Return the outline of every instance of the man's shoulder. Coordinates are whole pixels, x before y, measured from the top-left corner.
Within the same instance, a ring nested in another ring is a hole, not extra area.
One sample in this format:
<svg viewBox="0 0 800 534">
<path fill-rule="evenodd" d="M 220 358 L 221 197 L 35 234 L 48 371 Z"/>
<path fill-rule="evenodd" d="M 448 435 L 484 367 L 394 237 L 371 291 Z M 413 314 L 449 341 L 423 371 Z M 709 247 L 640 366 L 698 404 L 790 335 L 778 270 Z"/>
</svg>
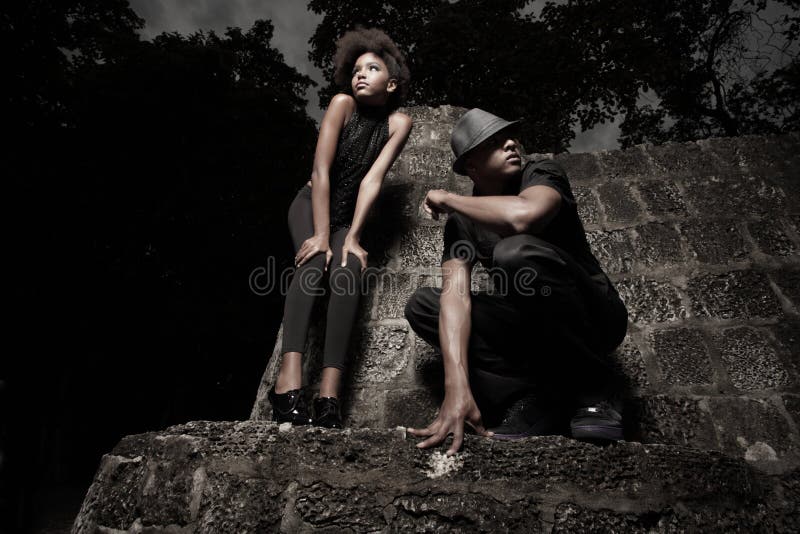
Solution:
<svg viewBox="0 0 800 534">
<path fill-rule="evenodd" d="M 560 176 L 567 178 L 564 168 L 556 161 L 550 158 L 545 158 L 541 159 L 529 159 L 524 168 L 523 169 L 523 175 L 528 175 L 537 172 Z"/>
</svg>

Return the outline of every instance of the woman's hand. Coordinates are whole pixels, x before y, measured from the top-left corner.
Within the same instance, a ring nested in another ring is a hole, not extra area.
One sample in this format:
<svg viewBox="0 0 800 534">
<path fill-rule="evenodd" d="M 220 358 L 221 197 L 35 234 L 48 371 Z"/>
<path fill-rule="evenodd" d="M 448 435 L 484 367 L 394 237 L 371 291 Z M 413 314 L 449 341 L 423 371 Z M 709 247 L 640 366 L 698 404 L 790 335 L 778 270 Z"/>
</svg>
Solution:
<svg viewBox="0 0 800 534">
<path fill-rule="evenodd" d="M 342 250 L 342 262 L 341 266 L 345 268 L 348 257 L 348 253 L 352 253 L 357 257 L 361 264 L 361 271 L 363 272 L 367 267 L 367 260 L 368 252 L 362 247 L 361 247 L 358 239 L 350 234 L 348 234 L 345 238 Z"/>
<path fill-rule="evenodd" d="M 315 234 L 311 237 L 305 240 L 298 251 L 295 257 L 295 266 L 299 267 L 318 253 L 325 253 L 326 255 L 324 271 L 325 269 L 327 271 L 332 255 L 329 244 L 329 239 L 325 236 Z"/>
<path fill-rule="evenodd" d="M 423 208 L 433 219 L 438 220 L 441 213 L 451 213 L 453 210 L 446 204 L 446 200 L 450 193 L 444 189 L 429 190 L 423 202 Z"/>
<path fill-rule="evenodd" d="M 464 437 L 464 423 L 469 424 L 480 436 L 489 437 L 493 435 L 484 428 L 480 412 L 468 386 L 461 386 L 446 390 L 445 397 L 435 420 L 427 427 L 423 429 L 406 428 L 408 432 L 414 436 L 428 438 L 416 445 L 420 448 L 425 448 L 441 444 L 452 433 L 453 441 L 446 454 L 449 456 L 455 454 L 461 447 Z"/>
</svg>

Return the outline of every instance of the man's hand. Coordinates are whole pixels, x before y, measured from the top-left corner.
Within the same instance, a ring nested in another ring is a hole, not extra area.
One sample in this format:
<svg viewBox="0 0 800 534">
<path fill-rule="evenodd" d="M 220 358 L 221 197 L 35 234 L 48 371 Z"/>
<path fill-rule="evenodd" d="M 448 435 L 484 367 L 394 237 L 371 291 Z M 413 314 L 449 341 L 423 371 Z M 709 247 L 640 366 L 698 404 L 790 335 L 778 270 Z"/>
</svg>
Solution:
<svg viewBox="0 0 800 534">
<path fill-rule="evenodd" d="M 450 213 L 454 210 L 445 204 L 446 199 L 450 193 L 444 189 L 429 190 L 423 202 L 423 208 L 433 219 L 438 220 L 441 213 Z"/>
<path fill-rule="evenodd" d="M 446 454 L 449 456 L 454 454 L 462 447 L 464 436 L 464 423 L 469 424 L 480 436 L 491 437 L 492 433 L 485 429 L 482 422 L 481 414 L 473 397 L 468 385 L 463 385 L 446 389 L 445 397 L 440 409 L 437 418 L 427 427 L 423 429 L 406 428 L 408 432 L 414 436 L 428 438 L 417 444 L 417 448 L 426 448 L 443 443 L 449 434 L 453 434 L 453 441 Z"/>
</svg>

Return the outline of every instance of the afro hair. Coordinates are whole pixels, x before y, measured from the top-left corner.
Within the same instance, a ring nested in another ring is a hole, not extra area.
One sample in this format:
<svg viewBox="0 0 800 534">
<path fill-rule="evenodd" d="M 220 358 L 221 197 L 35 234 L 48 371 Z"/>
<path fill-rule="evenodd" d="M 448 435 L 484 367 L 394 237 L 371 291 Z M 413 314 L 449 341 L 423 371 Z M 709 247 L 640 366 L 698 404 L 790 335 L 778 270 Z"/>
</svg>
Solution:
<svg viewBox="0 0 800 534">
<path fill-rule="evenodd" d="M 344 34 L 336 43 L 336 52 L 334 58 L 334 82 L 348 94 L 352 94 L 350 83 L 354 64 L 361 55 L 371 52 L 381 57 L 388 69 L 391 78 L 396 81 L 397 89 L 391 95 L 387 104 L 392 109 L 399 107 L 404 101 L 407 94 L 410 74 L 405 57 L 397 46 L 387 34 L 376 28 L 364 28 L 356 25 L 356 28 Z"/>
</svg>

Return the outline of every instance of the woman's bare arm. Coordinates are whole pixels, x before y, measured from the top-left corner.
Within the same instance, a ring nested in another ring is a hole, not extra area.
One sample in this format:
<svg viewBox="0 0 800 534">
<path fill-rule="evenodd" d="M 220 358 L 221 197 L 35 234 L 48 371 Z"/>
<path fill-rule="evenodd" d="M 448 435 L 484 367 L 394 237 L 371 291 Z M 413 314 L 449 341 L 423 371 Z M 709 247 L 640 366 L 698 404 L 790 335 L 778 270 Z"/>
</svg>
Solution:
<svg viewBox="0 0 800 534">
<path fill-rule="evenodd" d="M 325 269 L 333 256 L 329 246 L 330 234 L 330 169 L 335 156 L 339 137 L 343 127 L 355 109 L 355 101 L 352 96 L 344 94 L 338 94 L 333 97 L 321 123 L 315 154 L 312 175 L 312 214 L 314 229 L 314 235 L 309 238 L 302 244 L 295 257 L 295 265 L 300 266 L 318 253 L 322 252 L 326 254 Z"/>
<path fill-rule="evenodd" d="M 395 112 L 389 118 L 390 135 L 387 142 L 363 179 L 360 185 L 353 218 L 350 230 L 347 235 L 359 240 L 365 219 L 379 192 L 384 178 L 389 169 L 401 152 L 407 140 L 412 127 L 412 119 L 403 113 Z"/>
<path fill-rule="evenodd" d="M 359 243 L 365 219 L 379 193 L 384 177 L 404 146 L 411 129 L 412 121 L 407 115 L 400 113 L 393 113 L 389 118 L 389 139 L 372 165 L 360 184 L 353 219 L 342 248 L 342 266 L 346 265 L 350 253 L 356 256 L 361 265 L 361 271 L 367 268 L 367 252 Z"/>
</svg>

